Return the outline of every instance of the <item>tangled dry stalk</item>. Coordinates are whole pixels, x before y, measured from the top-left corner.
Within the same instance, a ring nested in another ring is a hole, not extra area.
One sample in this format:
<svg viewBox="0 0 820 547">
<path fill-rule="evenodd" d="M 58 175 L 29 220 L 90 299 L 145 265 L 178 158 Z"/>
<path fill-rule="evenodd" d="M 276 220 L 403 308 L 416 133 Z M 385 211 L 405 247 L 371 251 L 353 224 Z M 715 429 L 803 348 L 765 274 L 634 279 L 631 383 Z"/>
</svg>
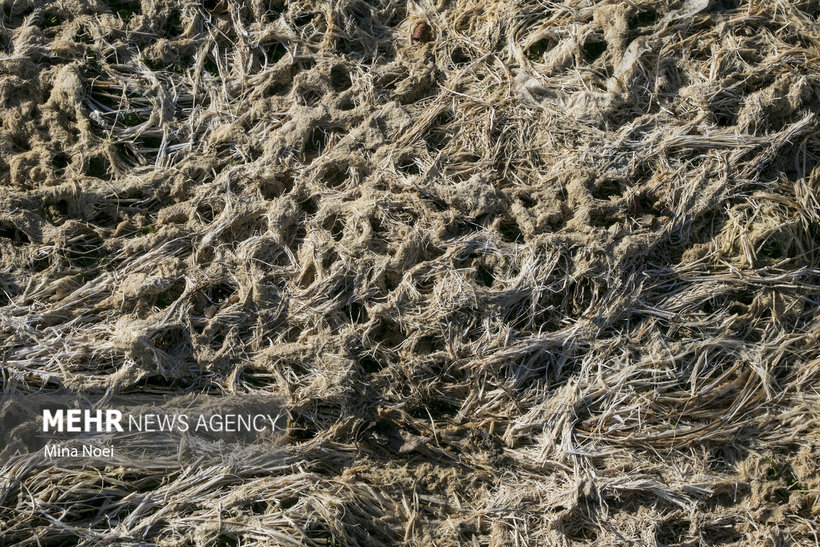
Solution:
<svg viewBox="0 0 820 547">
<path fill-rule="evenodd" d="M 20 545 L 273 544 L 346 545 L 817 544 L 820 533 L 820 350 L 819 220 L 820 9 L 813 0 L 538 1 L 418 0 L 261 1 L 3 0 L 0 4 L 0 178 L 4 185 L 0 210 L 0 341 L 4 390 L 11 391 L 275 393 L 287 398 L 288 434 L 246 461 L 169 469 L 36 467 L 23 457 L 5 463 L 0 480 L 0 543 Z"/>
</svg>

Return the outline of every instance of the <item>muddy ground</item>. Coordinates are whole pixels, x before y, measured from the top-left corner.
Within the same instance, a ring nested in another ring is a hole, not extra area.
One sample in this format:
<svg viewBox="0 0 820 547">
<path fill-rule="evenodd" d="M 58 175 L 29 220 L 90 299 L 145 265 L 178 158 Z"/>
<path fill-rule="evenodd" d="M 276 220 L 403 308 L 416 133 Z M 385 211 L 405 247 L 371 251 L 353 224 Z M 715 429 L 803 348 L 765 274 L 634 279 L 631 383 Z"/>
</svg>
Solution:
<svg viewBox="0 0 820 547">
<path fill-rule="evenodd" d="M 714 0 L 607 2 L 339 0 L 320 2 L 2 0 L 0 4 L 0 337 L 5 392 L 274 394 L 286 402 L 287 430 L 276 443 L 276 465 L 184 464 L 172 469 L 32 465 L 23 456 L 5 463 L 0 476 L 0 544 L 17 545 L 391 545 L 815 545 L 820 537 L 820 321 L 818 115 L 820 104 L 820 9 L 815 1 Z"/>
</svg>

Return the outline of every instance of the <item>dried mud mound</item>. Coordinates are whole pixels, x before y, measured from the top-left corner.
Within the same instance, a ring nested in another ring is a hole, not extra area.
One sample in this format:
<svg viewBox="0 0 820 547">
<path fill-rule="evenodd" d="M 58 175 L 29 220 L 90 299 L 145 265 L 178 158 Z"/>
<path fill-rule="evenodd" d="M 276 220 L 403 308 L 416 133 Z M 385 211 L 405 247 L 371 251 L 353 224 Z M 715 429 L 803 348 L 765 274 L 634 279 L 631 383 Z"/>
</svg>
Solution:
<svg viewBox="0 0 820 547">
<path fill-rule="evenodd" d="M 0 544 L 115 544 L 520 545 L 569 544 L 814 544 L 818 538 L 820 433 L 819 207 L 820 8 L 811 0 L 646 2 L 428 1 L 242 2 L 0 1 L 0 253 L 0 339 L 6 390 L 146 392 L 277 393 L 287 400 L 288 426 L 279 463 L 251 471 L 226 466 L 184 467 L 170 474 L 141 469 L 32 468 L 23 461 L 4 467 L 0 481 Z"/>
</svg>

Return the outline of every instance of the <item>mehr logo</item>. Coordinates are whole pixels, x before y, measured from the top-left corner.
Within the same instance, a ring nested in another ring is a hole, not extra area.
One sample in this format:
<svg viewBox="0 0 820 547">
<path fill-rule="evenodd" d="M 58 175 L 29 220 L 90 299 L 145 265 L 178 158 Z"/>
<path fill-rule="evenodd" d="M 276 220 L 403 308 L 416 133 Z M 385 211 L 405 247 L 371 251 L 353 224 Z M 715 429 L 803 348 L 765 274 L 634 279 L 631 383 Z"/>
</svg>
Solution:
<svg viewBox="0 0 820 547">
<path fill-rule="evenodd" d="M 71 409 L 65 410 L 61 409 L 55 410 L 43 409 L 43 432 L 54 430 L 61 433 L 66 432 L 73 433 L 111 431 L 123 432 L 124 430 L 121 424 L 123 414 L 118 410 L 109 409 L 92 411 L 87 409 Z"/>
<path fill-rule="evenodd" d="M 118 397 L 107 397 L 101 393 L 84 393 L 82 397 L 68 392 L 5 398 L 0 414 L 0 466 L 7 458 L 37 454 L 45 459 L 39 461 L 45 466 L 55 458 L 89 458 L 111 462 L 111 458 L 125 458 L 131 462 L 147 462 L 153 465 L 177 466 L 182 459 L 194 458 L 198 461 L 220 461 L 225 455 L 254 454 L 263 446 L 276 447 L 287 430 L 288 416 L 285 402 L 280 395 L 229 395 L 211 396 L 207 394 L 187 393 L 176 396 Z"/>
<path fill-rule="evenodd" d="M 164 414 L 152 413 L 137 415 L 127 414 L 127 420 L 119 410 L 60 409 L 56 410 L 43 409 L 42 413 L 43 419 L 42 432 L 77 433 L 124 432 L 127 428 L 127 432 L 186 432 L 190 430 L 195 432 L 228 433 L 275 431 L 282 414 L 240 414 L 234 413 L 205 415 L 200 413 L 193 417 L 181 413 Z"/>
</svg>

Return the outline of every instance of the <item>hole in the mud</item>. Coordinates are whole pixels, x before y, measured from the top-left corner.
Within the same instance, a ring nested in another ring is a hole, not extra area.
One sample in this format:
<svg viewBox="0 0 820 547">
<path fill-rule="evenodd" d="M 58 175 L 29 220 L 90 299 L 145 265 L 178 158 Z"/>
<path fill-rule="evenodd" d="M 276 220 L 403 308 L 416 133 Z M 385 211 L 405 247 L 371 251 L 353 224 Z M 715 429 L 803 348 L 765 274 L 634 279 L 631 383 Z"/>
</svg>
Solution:
<svg viewBox="0 0 820 547">
<path fill-rule="evenodd" d="M 728 298 L 722 295 L 720 296 L 713 296 L 704 300 L 700 307 L 701 310 L 707 315 L 711 315 L 718 311 L 722 311 L 725 307 L 727 303 Z"/>
<path fill-rule="evenodd" d="M 162 138 L 158 136 L 143 136 L 140 140 L 141 144 L 146 148 L 148 152 L 154 152 L 158 151 L 160 147 L 162 142 Z"/>
<path fill-rule="evenodd" d="M 177 280 L 167 289 L 157 295 L 155 304 L 158 309 L 165 309 L 178 300 L 185 290 L 185 280 Z"/>
<path fill-rule="evenodd" d="M 352 81 L 349 73 L 345 66 L 341 65 L 335 65 L 330 70 L 330 83 L 335 92 L 341 92 L 349 89 L 352 85 Z"/>
<path fill-rule="evenodd" d="M 304 147 L 304 153 L 305 161 L 309 162 L 322 154 L 328 141 L 328 133 L 322 127 L 314 127 L 308 134 Z"/>
<path fill-rule="evenodd" d="M 368 222 L 372 232 L 375 236 L 379 236 L 387 231 L 382 219 L 375 215 L 368 218 Z"/>
<path fill-rule="evenodd" d="M 214 543 L 214 547 L 236 547 L 240 544 L 237 538 L 231 535 L 225 534 L 221 534 L 215 538 Z"/>
<path fill-rule="evenodd" d="M 688 532 L 690 528 L 690 522 L 686 520 L 671 519 L 662 523 L 658 526 L 655 538 L 659 544 L 668 545 L 679 544 L 686 541 L 688 537 Z"/>
<path fill-rule="evenodd" d="M 214 254 L 214 249 L 212 245 L 201 245 L 195 252 L 195 260 L 197 264 L 209 264 L 213 260 Z"/>
<path fill-rule="evenodd" d="M 278 82 L 270 85 L 264 89 L 263 93 L 265 97 L 279 96 L 283 96 L 288 94 L 291 88 L 290 82 Z"/>
<path fill-rule="evenodd" d="M 597 182 L 592 189 L 592 194 L 595 199 L 604 200 L 609 200 L 610 197 L 616 196 L 620 196 L 622 188 L 619 182 L 609 179 L 605 179 Z"/>
<path fill-rule="evenodd" d="M 573 544 L 577 543 L 589 545 L 597 542 L 599 535 L 599 531 L 598 527 L 588 520 L 584 518 L 578 518 L 576 522 L 573 523 L 573 527 L 568 532 L 566 536 L 570 541 Z"/>
<path fill-rule="evenodd" d="M 14 134 L 9 139 L 12 145 L 18 148 L 22 151 L 28 151 L 32 148 L 26 135 L 20 134 Z"/>
<path fill-rule="evenodd" d="M 294 424 L 288 428 L 288 435 L 294 442 L 305 442 L 313 439 L 317 435 L 318 431 L 314 423 L 307 423 L 305 424 Z"/>
<path fill-rule="evenodd" d="M 555 40 L 549 37 L 547 37 L 539 40 L 529 46 L 526 53 L 529 60 L 533 62 L 543 62 L 546 54 L 554 48 L 557 44 Z"/>
<path fill-rule="evenodd" d="M 287 6 L 287 0 L 269 0 L 268 2 L 267 9 L 264 15 L 268 22 L 272 22 L 279 18 L 280 16 L 285 10 Z"/>
<path fill-rule="evenodd" d="M 435 420 L 450 419 L 455 417 L 460 412 L 460 406 L 438 398 L 425 402 L 409 411 L 410 415 L 415 418 L 429 420 L 431 416 Z"/>
<path fill-rule="evenodd" d="M 266 64 L 274 64 L 284 57 L 287 52 L 287 50 L 283 43 L 277 41 L 272 42 L 262 46 L 262 50 Z"/>
<path fill-rule="evenodd" d="M 713 112 L 713 117 L 716 125 L 720 127 L 734 127 L 737 123 L 737 113 L 729 110 L 721 110 Z"/>
<path fill-rule="evenodd" d="M 329 271 L 332 265 L 339 259 L 339 255 L 335 251 L 331 250 L 325 253 L 321 261 L 321 266 L 324 271 Z"/>
<path fill-rule="evenodd" d="M 368 321 L 369 315 L 365 307 L 362 303 L 358 302 L 353 302 L 349 304 L 348 312 L 348 316 L 353 323 L 364 323 Z"/>
<path fill-rule="evenodd" d="M 92 232 L 80 237 L 75 238 L 70 241 L 65 250 L 65 255 L 71 265 L 81 268 L 95 268 L 106 255 L 103 245 L 103 241 L 97 234 Z"/>
<path fill-rule="evenodd" d="M 612 214 L 607 208 L 595 208 L 589 211 L 590 224 L 591 226 L 600 227 L 608 227 L 618 223 L 619 221 L 616 215 Z"/>
<path fill-rule="evenodd" d="M 718 490 L 707 499 L 707 506 L 711 509 L 722 507 L 727 508 L 736 504 L 748 496 L 750 492 L 749 485 L 738 482 L 731 487 L 729 487 L 725 490 Z"/>
<path fill-rule="evenodd" d="M 64 198 L 53 203 L 44 204 L 43 213 L 46 219 L 52 224 L 57 225 L 61 224 L 67 220 L 69 215 L 69 204 Z"/>
<path fill-rule="evenodd" d="M 311 197 L 299 203 L 300 209 L 309 215 L 314 215 L 318 210 L 318 197 Z"/>
<path fill-rule="evenodd" d="M 327 218 L 323 223 L 323 228 L 327 230 L 331 233 L 332 238 L 336 241 L 340 241 L 343 236 L 345 226 L 343 221 L 338 215 L 334 214 Z"/>
<path fill-rule="evenodd" d="M 36 272 L 41 272 L 51 267 L 52 262 L 55 257 L 53 253 L 46 252 L 42 251 L 33 254 L 30 258 L 30 265 L 32 270 Z"/>
<path fill-rule="evenodd" d="M 381 77 L 377 80 L 377 84 L 379 88 L 385 91 L 394 91 L 399 83 L 402 79 L 402 75 L 393 73 L 389 73 L 386 75 Z"/>
<path fill-rule="evenodd" d="M 523 234 L 517 222 L 512 218 L 507 217 L 499 225 L 499 230 L 504 240 L 509 243 L 514 243 L 524 239 Z"/>
<path fill-rule="evenodd" d="M 10 290 L 6 287 L 0 287 L 0 307 L 5 306 L 11 302 L 11 298 L 14 296 Z"/>
<path fill-rule="evenodd" d="M 288 173 L 283 173 L 276 176 L 271 179 L 265 180 L 260 183 L 260 192 L 263 198 L 270 200 L 277 198 L 292 191 L 294 185 L 292 176 Z"/>
<path fill-rule="evenodd" d="M 204 291 L 204 295 L 210 304 L 217 306 L 221 305 L 236 293 L 236 288 L 233 283 L 226 281 L 221 281 L 210 286 Z"/>
<path fill-rule="evenodd" d="M 738 300 L 735 300 L 728 304 L 727 311 L 730 314 L 735 314 L 739 316 L 746 314 L 749 310 L 748 305 Z"/>
<path fill-rule="evenodd" d="M 227 336 L 226 328 L 221 325 L 210 329 L 210 339 L 208 342 L 208 346 L 212 349 L 217 350 L 221 350 L 225 343 Z"/>
<path fill-rule="evenodd" d="M 437 152 L 444 148 L 449 143 L 451 136 L 450 131 L 445 127 L 455 118 L 455 114 L 451 111 L 447 110 L 437 115 L 424 137 L 425 142 L 430 150 Z"/>
<path fill-rule="evenodd" d="M 4 238 L 9 240 L 16 245 L 21 245 L 29 243 L 31 242 L 27 234 L 15 226 L 13 223 L 5 221 L 0 221 L 0 238 Z"/>
<path fill-rule="evenodd" d="M 183 33 L 182 24 L 182 19 L 180 11 L 176 9 L 171 10 L 163 26 L 163 30 L 166 37 L 171 38 L 179 37 Z"/>
<path fill-rule="evenodd" d="M 186 343 L 189 339 L 187 331 L 184 327 L 168 327 L 158 332 L 151 337 L 151 342 L 156 348 L 169 353 Z"/>
<path fill-rule="evenodd" d="M 590 37 L 583 43 L 582 48 L 583 56 L 587 62 L 591 63 L 598 59 L 606 51 L 607 45 L 606 41 L 600 38 Z"/>
<path fill-rule="evenodd" d="M 445 227 L 445 232 L 447 237 L 455 238 L 464 236 L 477 231 L 481 229 L 481 226 L 469 221 L 461 219 L 456 219 Z"/>
<path fill-rule="evenodd" d="M 377 345 L 382 344 L 391 348 L 398 346 L 406 339 L 406 335 L 395 321 L 390 319 L 382 318 L 375 327 L 369 334 L 368 338 Z"/>
<path fill-rule="evenodd" d="M 587 277 L 583 277 L 573 285 L 571 294 L 567 297 L 566 302 L 571 308 L 570 312 L 576 316 L 589 312 L 593 304 L 601 300 L 602 296 L 608 292 L 609 288 L 607 282 L 600 280 L 597 281 L 592 278 Z"/>
<path fill-rule="evenodd" d="M 265 501 L 258 501 L 250 504 L 249 509 L 252 514 L 260 515 L 268 512 L 269 504 Z"/>
<path fill-rule="evenodd" d="M 98 85 L 96 86 L 92 86 L 90 90 L 90 97 L 96 102 L 114 111 L 119 111 L 123 106 L 124 99 L 121 94 L 115 92 L 107 89 L 104 86 Z M 147 64 L 146 58 L 142 61 Z"/>
<path fill-rule="evenodd" d="M 105 180 L 111 180 L 110 165 L 108 159 L 101 156 L 96 156 L 89 159 L 86 171 L 86 175 Z"/>
<path fill-rule="evenodd" d="M 76 32 L 73 38 L 76 42 L 89 45 L 94 44 L 94 39 L 92 35 L 85 26 L 81 26 Z"/>
<path fill-rule="evenodd" d="M 638 197 L 638 204 L 644 213 L 658 214 L 654 206 L 656 199 L 654 195 L 650 193 L 646 192 L 642 192 Z"/>
<path fill-rule="evenodd" d="M 428 294 L 432 291 L 435 286 L 436 280 L 435 276 L 431 275 L 417 274 L 419 275 L 414 276 L 413 280 L 417 291 L 422 294 Z"/>
<path fill-rule="evenodd" d="M 305 289 L 312 285 L 316 278 L 316 269 L 315 265 L 311 262 L 304 270 L 297 281 L 297 283 L 301 288 Z"/>
<path fill-rule="evenodd" d="M 207 223 L 211 223 L 222 210 L 222 204 L 218 202 L 203 202 L 197 206 L 196 213 L 201 220 Z"/>
<path fill-rule="evenodd" d="M 780 259 L 789 256 L 788 249 L 784 249 L 784 246 L 778 241 L 767 240 L 760 249 L 759 255 L 774 259 Z"/>
<path fill-rule="evenodd" d="M 445 252 L 443 248 L 428 241 L 426 241 L 424 246 L 422 250 L 422 255 L 423 260 L 427 261 L 431 261 L 436 260 L 442 257 Z"/>
<path fill-rule="evenodd" d="M 531 197 L 533 196 L 526 194 L 522 194 L 518 196 L 522 204 L 525 208 L 529 209 L 533 207 L 537 204 L 536 200 Z"/>
<path fill-rule="evenodd" d="M 21 25 L 26 18 L 33 13 L 35 4 L 30 6 L 19 8 L 13 2 L 11 5 L 7 4 L 4 5 L 3 10 L 9 27 L 15 28 Z M 15 7 L 17 10 L 15 13 Z"/>
<path fill-rule="evenodd" d="M 347 172 L 347 166 L 343 166 L 333 162 L 325 167 L 321 176 L 321 179 L 327 187 L 334 188 L 340 186 L 346 182 L 348 173 Z"/>
<path fill-rule="evenodd" d="M 300 71 L 304 71 L 312 69 L 316 65 L 316 61 L 311 57 L 303 56 L 295 59 L 295 63 L 291 67 L 291 73 L 294 74 Z"/>
<path fill-rule="evenodd" d="M 426 335 L 419 338 L 416 342 L 413 349 L 417 353 L 423 355 L 428 355 L 443 349 L 443 343 L 440 338 L 433 335 Z"/>
<path fill-rule="evenodd" d="M 316 106 L 322 97 L 322 93 L 318 90 L 314 89 L 305 89 L 300 92 L 297 95 L 300 104 L 304 106 Z"/>
<path fill-rule="evenodd" d="M 61 17 L 56 13 L 52 12 L 48 12 L 43 15 L 42 24 L 42 28 L 45 29 L 56 27 L 60 25 L 63 21 Z"/>
<path fill-rule="evenodd" d="M 476 274 L 475 278 L 478 283 L 486 287 L 491 287 L 495 280 L 494 273 L 491 267 L 482 264 L 476 267 Z"/>
<path fill-rule="evenodd" d="M 291 498 L 285 498 L 280 501 L 278 505 L 281 510 L 287 510 L 295 506 L 298 502 L 298 497 L 293 497 Z"/>
<path fill-rule="evenodd" d="M 52 160 L 52 164 L 56 171 L 60 171 L 64 169 L 68 166 L 70 159 L 67 154 L 63 153 L 59 153 L 54 156 Z"/>
<path fill-rule="evenodd" d="M 358 27 L 363 29 L 367 29 L 369 25 L 368 24 L 372 14 L 370 7 L 366 2 L 352 3 L 349 13 L 354 24 Z"/>
<path fill-rule="evenodd" d="M 130 56 L 127 48 L 123 45 L 111 47 L 105 51 L 102 57 L 107 63 L 121 63 L 126 57 Z M 87 61 L 89 68 L 95 69 L 95 73 L 89 72 L 89 76 L 93 77 L 93 74 L 99 74 L 103 72 L 102 67 L 96 59 L 93 57 Z M 146 62 L 145 57 L 141 61 Z"/>
<path fill-rule="evenodd" d="M 297 26 L 304 26 L 310 23 L 320 14 L 315 12 L 304 13 L 299 15 L 293 19 L 293 23 Z"/>
<path fill-rule="evenodd" d="M 421 169 L 419 165 L 413 156 L 407 155 L 403 155 L 396 163 L 396 167 L 398 171 L 406 175 L 411 176 L 419 175 L 421 173 Z"/>
<path fill-rule="evenodd" d="M 118 220 L 118 211 L 116 205 L 104 203 L 100 203 L 94 204 L 92 211 L 91 222 L 99 226 L 113 227 Z"/>
<path fill-rule="evenodd" d="M 376 373 L 382 370 L 386 366 L 380 362 L 373 357 L 365 356 L 359 359 L 358 363 L 362 368 L 365 373 L 371 374 Z"/>
<path fill-rule="evenodd" d="M 342 97 L 337 104 L 337 108 L 342 111 L 348 111 L 353 109 L 357 106 L 353 98 L 348 96 L 349 97 Z"/>
<path fill-rule="evenodd" d="M 705 545 L 714 545 L 737 544 L 744 539 L 744 534 L 738 530 L 734 522 L 722 522 L 718 521 L 711 524 L 704 524 L 700 526 L 699 540 Z"/>
<path fill-rule="evenodd" d="M 451 59 L 452 63 L 456 66 L 462 66 L 470 62 L 471 58 L 464 48 L 457 47 L 453 49 L 451 55 Z"/>
<path fill-rule="evenodd" d="M 203 69 L 213 77 L 219 77 L 220 73 L 218 64 L 210 55 L 203 61 Z"/>
<path fill-rule="evenodd" d="M 255 389 L 264 389 L 276 384 L 276 375 L 262 368 L 252 367 L 244 367 L 240 376 L 241 382 Z"/>
<path fill-rule="evenodd" d="M 394 291 L 399 285 L 401 283 L 402 277 L 398 272 L 389 271 L 384 273 L 383 280 L 384 288 L 388 293 Z"/>
<path fill-rule="evenodd" d="M 127 23 L 129 21 L 136 15 L 140 15 L 142 13 L 141 2 L 137 1 L 131 2 L 118 0 L 108 1 L 108 5 L 112 12 L 118 16 L 122 21 Z"/>
<path fill-rule="evenodd" d="M 630 29 L 634 30 L 638 28 L 654 24 L 657 19 L 657 12 L 653 9 L 648 9 L 637 12 L 629 18 L 628 25 Z"/>
<path fill-rule="evenodd" d="M 762 329 L 756 328 L 750 326 L 738 334 L 739 338 L 744 341 L 755 344 L 760 342 L 763 336 Z"/>
<path fill-rule="evenodd" d="M 340 37 L 335 40 L 334 45 L 334 51 L 338 54 L 342 56 L 349 54 L 354 51 L 354 46 L 362 46 L 357 43 Z"/>
<path fill-rule="evenodd" d="M 133 150 L 130 145 L 126 145 L 125 143 L 118 143 L 116 146 L 117 155 L 127 163 L 131 165 L 136 165 L 140 164 L 140 160 Z"/>
<path fill-rule="evenodd" d="M 740 5 L 740 0 L 713 0 L 710 5 L 708 11 L 713 13 L 717 12 L 728 11 L 737 9 Z"/>
</svg>

